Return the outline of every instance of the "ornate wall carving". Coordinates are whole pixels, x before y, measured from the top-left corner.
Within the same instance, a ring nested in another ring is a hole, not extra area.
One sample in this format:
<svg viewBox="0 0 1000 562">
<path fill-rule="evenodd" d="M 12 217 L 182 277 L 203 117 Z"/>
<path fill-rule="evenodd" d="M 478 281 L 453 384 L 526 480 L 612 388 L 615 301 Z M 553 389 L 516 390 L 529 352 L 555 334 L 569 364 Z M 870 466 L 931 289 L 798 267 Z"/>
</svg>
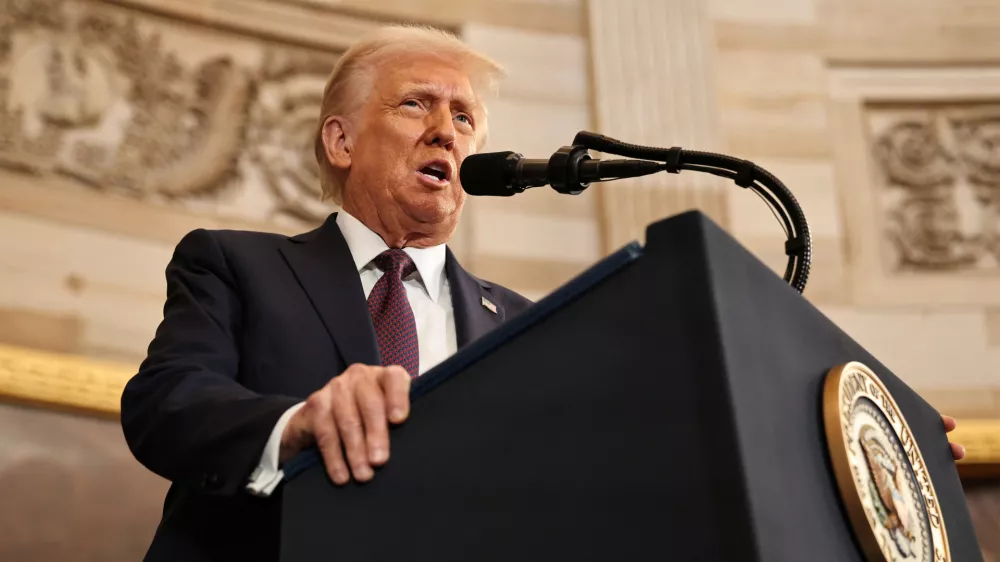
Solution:
<svg viewBox="0 0 1000 562">
<path fill-rule="evenodd" d="M 336 59 L 337 52 L 321 51 L 169 20 L 101 2 L 76 0 L 0 0 L 0 168 L 0 172 L 38 177 L 38 189 L 46 189 L 46 179 L 58 176 L 80 190 L 118 194 L 154 205 L 169 206 L 202 214 L 289 226 L 314 225 L 331 211 L 319 198 L 317 172 L 311 145 L 323 84 Z"/>
<path fill-rule="evenodd" d="M 888 265 L 895 271 L 977 271 L 1000 272 L 1000 103 L 956 104 L 924 104 L 868 105 L 866 114 L 871 150 L 878 174 L 877 197 L 883 220 Z"/>
</svg>

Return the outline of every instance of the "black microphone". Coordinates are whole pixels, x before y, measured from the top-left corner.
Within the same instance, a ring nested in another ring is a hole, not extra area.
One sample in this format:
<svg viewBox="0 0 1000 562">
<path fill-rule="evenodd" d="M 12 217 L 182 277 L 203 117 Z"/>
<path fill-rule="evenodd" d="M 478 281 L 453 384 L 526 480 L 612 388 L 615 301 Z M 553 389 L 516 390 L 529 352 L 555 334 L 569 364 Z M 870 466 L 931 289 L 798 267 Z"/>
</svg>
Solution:
<svg viewBox="0 0 1000 562">
<path fill-rule="evenodd" d="M 515 152 L 501 152 L 474 154 L 465 158 L 460 171 L 460 177 L 463 188 L 469 195 L 496 196 L 508 196 L 523 192 L 528 188 L 550 185 L 560 193 L 577 195 L 588 187 L 591 182 L 642 176 L 665 170 L 665 164 L 653 161 L 629 159 L 609 160 L 597 160 L 590 157 L 586 148 L 581 146 L 563 147 L 548 159 L 527 159 Z"/>
</svg>

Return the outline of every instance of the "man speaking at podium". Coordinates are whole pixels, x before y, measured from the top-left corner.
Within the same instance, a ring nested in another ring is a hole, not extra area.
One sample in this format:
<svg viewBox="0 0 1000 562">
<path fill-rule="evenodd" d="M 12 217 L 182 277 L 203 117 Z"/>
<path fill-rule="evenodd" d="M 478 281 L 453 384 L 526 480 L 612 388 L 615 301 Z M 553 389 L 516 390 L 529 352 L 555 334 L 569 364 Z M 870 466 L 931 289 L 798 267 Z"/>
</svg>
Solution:
<svg viewBox="0 0 1000 562">
<path fill-rule="evenodd" d="M 317 229 L 291 238 L 265 233 L 197 230 L 182 238 L 166 271 L 167 291 L 164 316 L 137 375 L 127 385 L 120 405 L 124 435 L 137 460 L 171 482 L 162 518 L 145 560 L 194 562 L 277 560 L 280 507 L 275 492 L 282 479 L 281 464 L 308 446 L 319 446 L 329 477 L 337 484 L 370 480 L 390 456 L 388 427 L 408 417 L 410 380 L 526 308 L 530 301 L 505 288 L 473 277 L 462 268 L 445 245 L 456 229 L 465 198 L 458 174 L 464 158 L 482 147 L 487 131 L 485 100 L 502 73 L 497 65 L 446 33 L 418 28 L 386 27 L 352 47 L 338 62 L 326 85 L 315 144 L 324 192 L 343 208 Z"/>
<path fill-rule="evenodd" d="M 197 230 L 182 238 L 166 271 L 167 293 L 163 319 L 137 375 L 128 383 L 121 400 L 123 432 L 134 455 L 143 465 L 171 482 L 162 518 L 145 560 L 190 562 L 277 559 L 280 502 L 272 495 L 282 479 L 280 464 L 308 446 L 318 445 L 330 477 L 336 484 L 370 480 L 390 456 L 388 426 L 408 417 L 410 380 L 527 307 L 530 301 L 503 287 L 473 277 L 462 268 L 446 245 L 457 225 L 466 198 L 458 176 L 463 159 L 483 145 L 487 131 L 485 100 L 502 74 L 499 66 L 446 33 L 420 28 L 388 27 L 357 43 L 340 58 L 326 85 L 315 145 L 324 192 L 343 208 L 316 230 L 291 238 L 265 233 Z"/>
</svg>

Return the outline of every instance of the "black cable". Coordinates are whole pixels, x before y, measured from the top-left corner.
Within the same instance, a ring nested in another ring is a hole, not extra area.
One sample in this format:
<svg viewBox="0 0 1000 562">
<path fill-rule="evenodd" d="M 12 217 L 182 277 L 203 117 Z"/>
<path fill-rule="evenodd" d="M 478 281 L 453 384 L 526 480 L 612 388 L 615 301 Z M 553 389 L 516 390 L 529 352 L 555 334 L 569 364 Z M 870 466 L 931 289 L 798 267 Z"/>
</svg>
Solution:
<svg viewBox="0 0 1000 562">
<path fill-rule="evenodd" d="M 755 183 L 748 186 L 750 190 L 756 194 L 759 198 L 767 204 L 769 210 L 782 227 L 786 237 L 791 237 L 792 227 L 785 211 L 773 197 L 760 186 Z M 704 166 L 694 165 L 687 165 L 682 169 L 707 173 L 735 181 L 738 175 L 737 173 L 732 171 Z"/>
<path fill-rule="evenodd" d="M 782 226 L 787 238 L 791 236 L 790 228 L 787 225 L 787 218 L 777 207 L 777 203 L 769 193 L 760 189 L 751 189 L 751 191 L 761 199 L 767 206 L 774 217 Z"/>
<path fill-rule="evenodd" d="M 784 279 L 800 293 L 804 291 L 811 266 L 812 248 L 808 225 L 801 207 L 795 197 L 781 181 L 769 172 L 751 162 L 716 153 L 686 150 L 676 147 L 668 149 L 631 144 L 586 131 L 580 131 L 575 138 L 573 144 L 604 153 L 656 161 L 666 163 L 666 171 L 673 173 L 688 170 L 712 174 L 732 180 L 741 186 L 751 189 L 767 202 L 773 213 L 779 217 L 787 237 L 785 251 L 788 258 Z"/>
</svg>

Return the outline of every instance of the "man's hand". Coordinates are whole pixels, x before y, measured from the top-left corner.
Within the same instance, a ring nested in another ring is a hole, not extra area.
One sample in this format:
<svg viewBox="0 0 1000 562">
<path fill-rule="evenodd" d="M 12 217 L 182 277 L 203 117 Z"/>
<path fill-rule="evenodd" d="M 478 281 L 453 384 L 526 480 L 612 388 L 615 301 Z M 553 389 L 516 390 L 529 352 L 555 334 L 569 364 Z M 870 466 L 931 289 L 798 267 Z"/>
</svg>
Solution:
<svg viewBox="0 0 1000 562">
<path fill-rule="evenodd" d="M 966 452 L 964 446 L 959 444 L 949 442 L 955 461 L 960 460 L 965 457 Z M 950 432 L 957 427 L 957 423 L 955 419 L 949 416 L 942 415 L 942 418 L 946 433 Z"/>
<path fill-rule="evenodd" d="M 358 481 L 369 481 L 374 475 L 373 467 L 383 465 L 389 458 L 388 423 L 402 423 L 409 415 L 409 392 L 411 379 L 406 370 L 398 366 L 383 367 L 354 364 L 310 396 L 305 403 L 292 417 L 282 433 L 279 461 L 284 463 L 306 447 L 317 444 L 330 478 L 338 485 L 347 483 L 352 475 Z"/>
</svg>

